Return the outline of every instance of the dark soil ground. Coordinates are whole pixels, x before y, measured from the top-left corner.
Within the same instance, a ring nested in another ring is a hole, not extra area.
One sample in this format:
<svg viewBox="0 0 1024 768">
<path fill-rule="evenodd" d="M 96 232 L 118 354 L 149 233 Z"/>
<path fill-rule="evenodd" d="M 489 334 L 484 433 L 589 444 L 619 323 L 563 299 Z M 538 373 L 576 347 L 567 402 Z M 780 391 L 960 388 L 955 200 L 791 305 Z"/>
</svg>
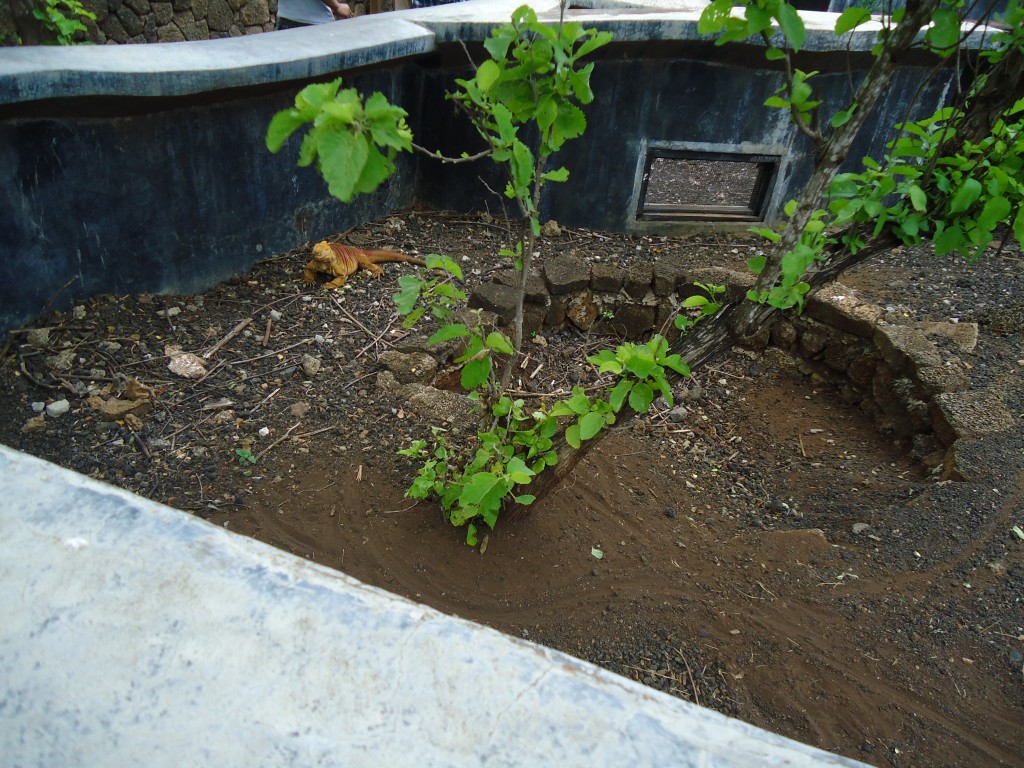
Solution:
<svg viewBox="0 0 1024 768">
<path fill-rule="evenodd" d="M 1024 545 L 1012 528 L 1024 525 L 1024 429 L 964 447 L 975 481 L 945 484 L 901 453 L 855 406 L 844 405 L 826 385 L 777 371 L 751 352 L 735 351 L 678 388 L 688 417 L 675 423 L 662 410 L 604 439 L 567 481 L 520 520 L 500 522 L 483 547 L 470 548 L 435 508 L 403 498 L 416 467 L 394 451 L 429 433 L 432 413 L 419 413 L 375 387 L 379 354 L 403 336 L 389 297 L 409 265 L 389 265 L 379 282 L 360 274 L 337 294 L 301 283 L 309 246 L 262 262 L 251 272 L 199 296 L 100 297 L 39 322 L 49 333 L 16 332 L 4 348 L 0 381 L 0 441 L 118 485 L 434 607 L 585 658 L 654 687 L 799 740 L 877 765 L 912 766 L 1024 765 Z M 981 323 L 979 347 L 963 359 L 976 385 L 998 388 L 1020 426 L 1024 411 L 1024 277 L 1020 252 L 1008 248 L 973 265 L 900 251 L 859 270 L 845 281 L 900 321 L 931 319 Z M 497 266 L 497 248 L 511 243 L 507 225 L 491 218 L 419 211 L 376 222 L 345 235 L 348 243 L 414 253 L 443 252 L 462 261 L 472 281 Z M 542 259 L 573 251 L 582 258 L 615 263 L 670 256 L 704 266 L 742 264 L 758 246 L 742 238 L 663 239 L 566 230 L 541 242 Z M 591 377 L 583 357 L 609 340 L 561 331 L 528 342 L 531 363 L 513 387 L 562 392 Z M 86 398 L 120 395 L 132 379 L 153 402 L 152 411 L 131 416 L 103 415 Z M 168 370 L 167 344 L 206 356 L 204 378 L 189 380 Z M 65 399 L 71 411 L 39 419 L 33 409 Z M 251 317 L 252 323 L 215 350 L 232 329 Z"/>
</svg>

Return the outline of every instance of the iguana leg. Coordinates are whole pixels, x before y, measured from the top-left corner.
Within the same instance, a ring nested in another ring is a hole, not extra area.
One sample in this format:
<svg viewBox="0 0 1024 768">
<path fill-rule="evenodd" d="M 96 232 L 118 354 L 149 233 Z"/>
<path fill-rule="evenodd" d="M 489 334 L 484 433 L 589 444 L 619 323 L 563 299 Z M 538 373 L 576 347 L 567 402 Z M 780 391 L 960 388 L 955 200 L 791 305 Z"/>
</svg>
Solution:
<svg viewBox="0 0 1024 768">
<path fill-rule="evenodd" d="M 315 275 L 315 271 L 313 267 L 315 263 L 314 261 L 310 261 L 307 265 L 304 271 L 303 275 L 303 279 L 305 283 L 309 284 L 313 284 L 316 282 Z"/>
<path fill-rule="evenodd" d="M 330 281 L 325 284 L 324 287 L 326 289 L 336 289 L 341 287 L 345 284 L 346 280 L 346 275 L 341 275 Z"/>
<path fill-rule="evenodd" d="M 376 278 L 382 277 L 384 273 L 383 269 L 362 254 L 358 254 L 356 259 L 360 267 Z"/>
</svg>

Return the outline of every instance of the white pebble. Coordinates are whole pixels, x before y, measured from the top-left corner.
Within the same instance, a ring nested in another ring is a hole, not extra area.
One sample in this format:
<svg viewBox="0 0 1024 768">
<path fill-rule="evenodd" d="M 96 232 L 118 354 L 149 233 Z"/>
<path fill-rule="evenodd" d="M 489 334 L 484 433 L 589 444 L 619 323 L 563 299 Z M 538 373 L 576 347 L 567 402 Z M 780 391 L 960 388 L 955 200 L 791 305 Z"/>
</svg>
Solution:
<svg viewBox="0 0 1024 768">
<path fill-rule="evenodd" d="M 45 410 L 47 415 L 52 418 L 56 418 L 67 414 L 70 410 L 70 402 L 66 399 L 61 399 L 45 406 Z"/>
</svg>

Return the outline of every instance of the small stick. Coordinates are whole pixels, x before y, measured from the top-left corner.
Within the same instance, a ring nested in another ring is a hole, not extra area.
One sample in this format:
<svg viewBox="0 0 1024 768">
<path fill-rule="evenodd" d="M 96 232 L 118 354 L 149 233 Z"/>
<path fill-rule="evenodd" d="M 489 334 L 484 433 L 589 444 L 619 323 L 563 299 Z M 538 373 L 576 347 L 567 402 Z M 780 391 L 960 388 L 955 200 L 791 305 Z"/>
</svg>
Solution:
<svg viewBox="0 0 1024 768">
<path fill-rule="evenodd" d="M 312 339 L 307 338 L 295 343 L 279 349 L 251 358 L 240 360 L 232 361 L 232 365 L 240 365 L 246 363 L 253 362 L 273 356 L 305 344 L 311 343 Z"/>
<path fill-rule="evenodd" d="M 298 439 L 312 436 L 335 429 L 337 425 L 331 425 L 315 430 L 295 435 L 293 439 L 299 440 Z"/>
<path fill-rule="evenodd" d="M 256 457 L 257 461 L 265 455 L 283 441 L 288 438 L 291 432 L 299 426 L 301 422 L 298 422 L 293 425 L 279 438 L 272 443 L 266 448 L 261 451 Z"/>
<path fill-rule="evenodd" d="M 205 381 L 207 378 L 217 371 L 226 364 L 224 361 L 218 361 L 212 368 L 206 371 L 200 378 L 195 380 L 195 385 L 198 385 Z"/>
<path fill-rule="evenodd" d="M 178 435 L 191 428 L 195 428 L 199 426 L 213 418 L 217 415 L 217 412 L 213 412 L 208 416 L 197 422 L 183 426 L 164 439 L 173 439 Z"/>
<path fill-rule="evenodd" d="M 802 457 L 807 458 L 802 439 L 802 433 L 798 437 L 799 445 Z"/>
<path fill-rule="evenodd" d="M 686 657 L 681 655 L 685 666 L 690 679 L 691 687 L 694 694 L 694 704 L 700 706 L 699 696 L 697 687 Z"/>
<path fill-rule="evenodd" d="M 357 357 L 364 352 L 375 343 L 382 341 L 389 346 L 394 346 L 382 338 L 384 334 L 376 338 L 372 332 L 349 312 L 332 292 L 331 298 L 341 311 L 365 333 L 372 340 L 371 344 L 362 350 Z M 385 333 L 388 332 L 386 328 Z"/>
<path fill-rule="evenodd" d="M 358 377 L 352 380 L 342 387 L 341 391 L 345 391 L 352 387 L 355 384 L 363 380 L 377 375 L 375 371 L 374 372 L 368 373 Z"/>
<path fill-rule="evenodd" d="M 225 336 L 209 350 L 201 356 L 205 359 L 209 359 L 214 355 L 226 344 L 254 321 L 251 317 L 240 322 Z"/>
<path fill-rule="evenodd" d="M 281 387 L 279 387 L 266 396 L 262 401 L 252 408 L 249 412 L 249 418 L 258 410 L 281 391 Z"/>
<path fill-rule="evenodd" d="M 265 347 L 268 343 L 270 337 L 272 326 L 272 318 L 268 317 L 266 323 L 265 332 L 262 340 L 261 345 Z"/>
<path fill-rule="evenodd" d="M 380 334 L 372 340 L 373 341 L 361 350 L 354 356 L 353 360 L 357 359 L 361 356 L 371 347 L 383 340 L 383 337 L 389 333 L 392 329 L 391 327 L 398 316 L 396 314 L 388 323 Z M 385 343 L 391 346 L 390 342 L 385 341 Z"/>
<path fill-rule="evenodd" d="M 142 437 L 136 432 L 132 431 L 131 434 L 134 441 L 147 459 L 151 460 L 152 456 L 148 447 Z"/>
</svg>

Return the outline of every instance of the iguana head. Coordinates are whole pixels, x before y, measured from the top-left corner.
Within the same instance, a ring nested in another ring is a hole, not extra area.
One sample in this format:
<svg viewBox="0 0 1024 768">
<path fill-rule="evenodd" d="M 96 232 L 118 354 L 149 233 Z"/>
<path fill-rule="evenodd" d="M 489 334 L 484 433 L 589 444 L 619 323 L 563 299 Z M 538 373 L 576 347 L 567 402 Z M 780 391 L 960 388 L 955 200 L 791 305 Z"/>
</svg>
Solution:
<svg viewBox="0 0 1024 768">
<path fill-rule="evenodd" d="M 313 246 L 313 261 L 322 264 L 330 264 L 334 259 L 334 251 L 331 250 L 331 244 L 324 240 Z"/>
<path fill-rule="evenodd" d="M 321 241 L 313 246 L 312 255 L 317 271 L 330 272 L 329 267 L 335 262 L 335 255 L 330 245 L 327 241 Z"/>
</svg>

